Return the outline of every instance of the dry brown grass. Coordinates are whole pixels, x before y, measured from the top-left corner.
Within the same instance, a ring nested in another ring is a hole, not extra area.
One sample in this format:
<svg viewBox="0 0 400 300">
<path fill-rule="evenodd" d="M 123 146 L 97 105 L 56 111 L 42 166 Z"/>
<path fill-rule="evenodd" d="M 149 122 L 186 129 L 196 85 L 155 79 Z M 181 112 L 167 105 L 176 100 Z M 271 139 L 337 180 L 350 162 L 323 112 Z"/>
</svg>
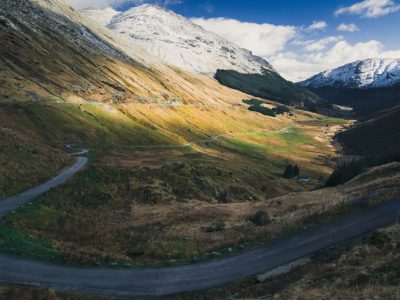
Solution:
<svg viewBox="0 0 400 300">
<path fill-rule="evenodd" d="M 10 286 L 0 285 L 0 300 L 104 300 L 112 298 L 107 298 L 95 296 L 83 296 L 60 293 L 57 292 L 52 289 L 44 289 L 30 287 L 14 286 Z M 115 297 L 111 299 L 117 300 Z"/>
<path fill-rule="evenodd" d="M 228 254 L 228 247 L 238 250 L 276 239 L 286 232 L 301 229 L 318 221 L 318 218 L 326 218 L 339 213 L 354 201 L 368 195 L 371 199 L 370 204 L 379 203 L 399 194 L 400 178 L 392 175 L 399 174 L 400 164 L 396 163 L 374 169 L 341 187 L 289 194 L 275 198 L 260 200 L 243 199 L 223 204 L 216 201 L 192 200 L 181 201 L 173 200 L 157 203 L 146 203 L 144 198 L 130 198 L 125 169 L 121 173 L 109 167 L 103 167 L 103 171 L 97 167 L 82 176 L 94 179 L 92 173 L 95 172 L 97 178 L 95 182 L 78 179 L 66 186 L 65 190 L 53 192 L 39 202 L 38 206 L 33 208 L 22 214 L 14 214 L 10 220 L 10 224 L 17 229 L 47 241 L 58 251 L 61 260 L 74 263 L 99 264 L 119 262 L 126 265 L 148 265 L 189 261 L 195 257 L 212 257 L 211 252 L 218 251 Z M 258 211 L 266 211 L 271 219 L 271 223 L 264 226 L 256 226 L 246 221 L 247 217 Z M 218 220 L 223 220 L 227 226 L 224 231 L 207 233 L 205 228 L 215 225 Z M 146 173 L 139 173 L 135 180 L 144 180 Z M 371 179 L 371 184 L 365 184 L 365 176 Z M 97 201 L 106 198 L 106 202 Z M 346 204 L 343 208 L 343 198 Z M 165 173 L 165 177 L 172 176 Z M 169 191 L 167 197 L 172 195 Z"/>
</svg>

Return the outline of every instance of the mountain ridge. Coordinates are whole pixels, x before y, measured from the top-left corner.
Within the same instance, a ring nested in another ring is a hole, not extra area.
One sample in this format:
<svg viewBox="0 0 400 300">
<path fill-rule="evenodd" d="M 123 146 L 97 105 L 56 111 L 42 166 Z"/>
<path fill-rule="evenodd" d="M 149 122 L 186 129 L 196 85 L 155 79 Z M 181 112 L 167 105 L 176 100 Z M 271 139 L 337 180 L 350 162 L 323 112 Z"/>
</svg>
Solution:
<svg viewBox="0 0 400 300">
<path fill-rule="evenodd" d="M 315 88 L 319 88 L 327 86 L 331 87 L 352 88 L 364 89 L 375 88 L 390 87 L 400 83 L 400 58 L 387 59 L 377 58 L 372 58 L 364 60 L 359 60 L 352 63 L 341 66 L 337 68 L 319 73 L 304 81 L 299 82 L 298 84 L 304 87 Z"/>
<path fill-rule="evenodd" d="M 156 5 L 144 4 L 122 12 L 108 8 L 101 10 L 84 10 L 80 12 L 96 22 L 124 36 L 142 47 L 149 53 L 170 64 L 189 71 L 213 76 L 218 69 L 226 69 L 238 71 L 244 73 L 262 73 L 263 69 L 275 70 L 264 58 L 253 55 L 251 51 L 242 48 L 211 32 L 205 30 L 179 14 Z"/>
</svg>

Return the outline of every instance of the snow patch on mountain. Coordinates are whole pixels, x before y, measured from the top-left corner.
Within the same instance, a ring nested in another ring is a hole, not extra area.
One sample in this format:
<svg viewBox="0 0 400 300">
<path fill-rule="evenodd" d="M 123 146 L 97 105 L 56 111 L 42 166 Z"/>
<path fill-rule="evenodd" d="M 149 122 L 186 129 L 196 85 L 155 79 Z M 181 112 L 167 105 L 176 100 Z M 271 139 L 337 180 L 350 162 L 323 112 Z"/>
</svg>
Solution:
<svg viewBox="0 0 400 300">
<path fill-rule="evenodd" d="M 118 12 L 109 8 L 102 10 L 85 10 L 81 12 L 96 22 L 126 37 L 143 48 L 150 54 L 155 56 L 169 64 L 193 72 L 214 75 L 217 69 L 234 70 L 243 73 L 257 73 L 261 74 L 263 69 L 274 70 L 272 66 L 265 60 L 252 54 L 251 51 L 242 48 L 213 33 L 207 31 L 186 18 L 166 9 L 153 5 L 146 4 L 129 9 L 124 12 Z"/>
<path fill-rule="evenodd" d="M 299 83 L 302 86 L 312 88 L 332 87 L 345 88 L 357 88 L 364 89 L 373 88 L 390 87 L 400 83 L 400 59 L 384 59 L 376 58 L 357 61 L 332 70 L 325 71 L 312 77 L 309 79 Z"/>
<path fill-rule="evenodd" d="M 109 24 L 110 24 L 113 18 L 120 13 L 114 9 L 110 7 L 107 8 L 98 10 L 88 9 L 86 9 L 81 11 L 85 16 L 90 18 L 93 21 L 99 25 L 101 25 L 105 27 Z"/>
</svg>

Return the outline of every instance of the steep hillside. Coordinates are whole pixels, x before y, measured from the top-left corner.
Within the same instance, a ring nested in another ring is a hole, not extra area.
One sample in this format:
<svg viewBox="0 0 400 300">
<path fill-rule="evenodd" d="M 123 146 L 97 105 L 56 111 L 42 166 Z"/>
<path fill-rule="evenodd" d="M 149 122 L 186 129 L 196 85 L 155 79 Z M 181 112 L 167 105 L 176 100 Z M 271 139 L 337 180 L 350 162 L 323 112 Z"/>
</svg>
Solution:
<svg viewBox="0 0 400 300">
<path fill-rule="evenodd" d="M 45 1 L 41 0 L 6 0 L 0 2 L 0 36 L 2 43 L 0 50 L 0 99 L 23 100 L 29 99 L 37 101 L 44 100 L 81 102 L 85 100 L 109 102 L 127 102 L 145 100 L 179 99 L 184 102 L 201 101 L 205 103 L 228 102 L 239 102 L 245 95 L 220 86 L 216 81 L 204 76 L 187 73 L 164 65 L 133 45 L 128 45 L 117 37 L 112 37 L 108 30 L 97 26 L 58 0 Z"/>
<path fill-rule="evenodd" d="M 339 134 L 338 136 L 345 146 L 345 148 L 349 153 L 356 154 L 375 155 L 388 151 L 400 153 L 400 106 L 383 112 L 376 117 L 370 120 L 365 121 L 358 124 L 354 127 Z"/>
<path fill-rule="evenodd" d="M 350 106 L 361 116 L 371 115 L 377 112 L 400 104 L 400 59 L 369 59 L 348 64 L 333 70 L 329 70 L 316 75 L 307 80 L 299 83 L 299 85 L 307 88 L 321 97 L 330 101 L 335 104 Z"/>
<path fill-rule="evenodd" d="M 283 79 L 277 72 L 269 70 L 264 70 L 262 74 L 245 74 L 229 70 L 218 70 L 215 77 L 221 84 L 264 99 L 270 99 L 285 104 L 307 109 L 314 112 L 325 109 L 331 109 L 331 104 L 311 92 Z"/>
<path fill-rule="evenodd" d="M 338 134 L 337 137 L 344 149 L 345 154 L 349 155 L 351 159 L 344 158 L 336 168 L 326 183 L 329 187 L 344 183 L 358 175 L 368 168 L 396 161 L 400 161 L 400 134 L 398 129 L 400 128 L 400 107 L 399 107 L 382 112 L 375 117 L 366 121 L 361 122 L 349 129 Z"/>
</svg>

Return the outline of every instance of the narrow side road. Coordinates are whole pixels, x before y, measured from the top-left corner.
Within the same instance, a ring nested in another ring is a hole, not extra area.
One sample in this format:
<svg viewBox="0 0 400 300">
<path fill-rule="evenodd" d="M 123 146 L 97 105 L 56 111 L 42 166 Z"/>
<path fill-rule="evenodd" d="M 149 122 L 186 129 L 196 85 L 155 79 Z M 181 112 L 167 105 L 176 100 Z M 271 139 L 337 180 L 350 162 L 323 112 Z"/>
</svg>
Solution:
<svg viewBox="0 0 400 300">
<path fill-rule="evenodd" d="M 86 157 L 77 157 L 75 164 L 69 168 L 65 170 L 57 176 L 46 182 L 38 186 L 28 190 L 22 193 L 5 199 L 0 201 L 0 220 L 9 213 L 26 203 L 31 201 L 40 195 L 59 185 L 63 184 L 85 166 L 88 160 Z"/>
<path fill-rule="evenodd" d="M 0 283 L 52 288 L 58 291 L 74 293 L 119 297 L 158 297 L 187 292 L 198 291 L 221 286 L 265 271 L 288 263 L 346 241 L 369 233 L 379 228 L 393 224 L 397 219 L 400 209 L 400 198 L 384 204 L 345 216 L 337 220 L 275 242 L 269 245 L 234 256 L 208 262 L 177 267 L 165 268 L 122 269 L 107 269 L 83 268 L 43 263 L 6 255 L 0 255 Z M 63 183 L 86 164 L 87 158 L 78 158 L 77 162 L 68 170 L 43 185 L 21 194 L 0 202 L 0 213 L 1 217 L 44 192 L 55 186 Z"/>
</svg>

